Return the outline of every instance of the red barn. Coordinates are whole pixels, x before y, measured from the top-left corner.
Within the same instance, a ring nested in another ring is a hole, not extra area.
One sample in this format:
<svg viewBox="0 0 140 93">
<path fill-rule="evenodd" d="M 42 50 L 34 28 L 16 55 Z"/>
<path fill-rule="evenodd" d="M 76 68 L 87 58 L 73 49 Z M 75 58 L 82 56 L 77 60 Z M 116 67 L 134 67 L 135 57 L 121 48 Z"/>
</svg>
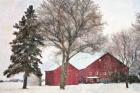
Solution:
<svg viewBox="0 0 140 93">
<path fill-rule="evenodd" d="M 70 62 L 68 66 L 67 73 L 68 74 L 66 84 L 69 85 L 76 85 L 80 83 L 88 83 L 103 82 L 107 82 L 111 81 L 111 77 L 112 73 L 120 72 L 121 73 L 128 73 L 128 67 L 121 62 L 113 56 L 110 54 L 108 53 L 104 54 L 100 53 L 92 56 L 88 54 L 80 54 L 80 56 L 75 56 L 74 60 L 70 60 Z M 60 84 L 61 72 L 61 66 L 55 66 L 55 68 L 49 71 L 46 71 L 45 75 L 45 84 L 48 85 L 58 85 Z"/>
<path fill-rule="evenodd" d="M 92 63 L 84 69 L 80 70 L 80 82 L 83 83 L 89 83 L 100 82 L 98 81 L 103 82 L 109 82 L 111 79 L 110 75 L 113 73 L 120 72 L 125 74 L 128 73 L 128 67 L 121 62 L 113 56 L 111 54 L 107 53 L 105 54 L 94 62 Z"/>
<path fill-rule="evenodd" d="M 45 76 L 46 74 L 45 79 L 45 84 L 48 85 L 60 85 L 61 73 L 61 66 L 52 71 L 46 71 Z M 66 83 L 68 85 L 75 85 L 79 84 L 79 70 L 73 66 L 74 65 L 69 64 L 67 70 L 67 75 L 68 73 Z"/>
</svg>

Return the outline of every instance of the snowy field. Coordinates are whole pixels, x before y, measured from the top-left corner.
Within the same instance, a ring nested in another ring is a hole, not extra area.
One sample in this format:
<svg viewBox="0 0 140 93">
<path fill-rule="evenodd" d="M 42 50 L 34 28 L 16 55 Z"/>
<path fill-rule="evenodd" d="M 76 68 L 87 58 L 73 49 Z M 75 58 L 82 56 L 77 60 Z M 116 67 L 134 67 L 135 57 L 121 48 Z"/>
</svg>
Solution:
<svg viewBox="0 0 140 93">
<path fill-rule="evenodd" d="M 21 89 L 22 85 L 22 83 L 11 83 L 5 82 L 7 83 L 0 83 L 0 93 L 140 93 L 140 84 L 130 84 L 129 88 L 130 87 L 131 88 L 126 89 L 125 86 L 126 85 L 122 83 L 118 84 L 83 84 L 77 85 L 67 86 L 65 90 L 60 90 L 58 86 L 46 86 L 44 85 L 40 87 L 36 86 L 32 86 L 28 87 L 29 88 L 25 90 Z"/>
</svg>

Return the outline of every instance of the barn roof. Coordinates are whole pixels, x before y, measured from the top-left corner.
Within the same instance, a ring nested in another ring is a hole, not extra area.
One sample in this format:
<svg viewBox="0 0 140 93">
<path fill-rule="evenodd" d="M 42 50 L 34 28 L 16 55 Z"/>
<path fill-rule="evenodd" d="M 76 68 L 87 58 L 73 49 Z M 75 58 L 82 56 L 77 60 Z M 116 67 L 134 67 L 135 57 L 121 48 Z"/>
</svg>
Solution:
<svg viewBox="0 0 140 93">
<path fill-rule="evenodd" d="M 94 62 L 106 53 L 100 52 L 96 52 L 98 53 L 95 53 L 92 55 L 88 53 L 80 53 L 73 57 L 70 61 L 70 63 L 78 69 L 84 69 L 85 68 L 89 65 Z"/>
<path fill-rule="evenodd" d="M 84 69 L 85 68 L 89 65 L 94 62 L 106 53 L 102 52 L 99 52 L 95 53 L 92 55 L 88 53 L 81 53 L 83 52 L 79 53 L 73 57 L 70 61 L 70 65 L 71 64 L 76 68 L 80 70 L 80 69 Z M 59 66 L 60 68 L 60 62 L 45 62 L 46 67 L 45 65 L 45 71 L 52 71 L 58 68 Z"/>
</svg>

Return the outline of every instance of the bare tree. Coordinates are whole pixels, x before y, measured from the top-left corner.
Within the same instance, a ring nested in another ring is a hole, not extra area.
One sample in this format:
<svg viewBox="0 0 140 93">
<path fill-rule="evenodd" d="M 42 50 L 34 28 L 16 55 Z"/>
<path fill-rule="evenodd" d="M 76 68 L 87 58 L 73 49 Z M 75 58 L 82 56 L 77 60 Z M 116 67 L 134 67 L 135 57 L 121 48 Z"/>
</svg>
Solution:
<svg viewBox="0 0 140 93">
<path fill-rule="evenodd" d="M 138 34 L 136 35 L 140 34 L 140 13 L 137 13 L 136 18 L 136 22 L 133 24 L 131 25 L 133 26 L 132 30 L 136 33 Z M 140 38 L 140 37 L 139 36 L 139 38 Z"/>
<path fill-rule="evenodd" d="M 136 17 L 136 21 L 133 25 L 132 23 L 132 27 L 131 31 L 132 29 L 134 36 L 135 34 L 135 39 L 136 43 L 139 47 L 137 49 L 137 60 L 134 65 L 133 63 L 132 66 L 132 73 L 135 73 L 135 75 L 139 75 L 140 71 L 140 13 L 137 13 Z"/>
<path fill-rule="evenodd" d="M 131 67 L 133 63 L 135 63 L 137 60 L 137 51 L 139 47 L 139 45 L 136 40 L 135 36 L 136 35 L 131 32 L 133 31 L 122 31 L 118 33 L 116 33 L 116 34 L 112 36 L 112 44 L 111 42 L 109 49 L 111 53 L 112 51 L 112 54 L 118 57 L 129 69 L 128 73 L 126 73 L 126 86 L 128 89 L 128 77 L 130 70 Z"/>
<path fill-rule="evenodd" d="M 62 69 L 61 77 L 60 88 L 64 90 L 67 76 L 67 67 L 70 59 L 78 53 L 85 50 L 90 48 L 93 51 L 98 50 L 101 45 L 104 41 L 105 39 L 102 35 L 102 28 L 103 24 L 101 21 L 102 15 L 101 17 L 100 10 L 99 12 L 97 5 L 92 1 L 94 0 L 48 0 L 44 1 L 38 11 L 38 13 L 43 24 L 42 25 L 42 29 L 46 38 L 49 43 L 48 45 L 51 45 L 56 47 L 61 50 L 60 51 L 62 55 Z"/>
</svg>

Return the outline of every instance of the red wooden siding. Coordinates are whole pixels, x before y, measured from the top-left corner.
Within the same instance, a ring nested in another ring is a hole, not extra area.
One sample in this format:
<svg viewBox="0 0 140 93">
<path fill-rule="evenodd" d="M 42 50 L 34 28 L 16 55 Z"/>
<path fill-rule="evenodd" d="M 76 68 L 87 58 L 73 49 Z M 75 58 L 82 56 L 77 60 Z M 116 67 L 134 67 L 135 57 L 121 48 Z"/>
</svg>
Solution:
<svg viewBox="0 0 140 93">
<path fill-rule="evenodd" d="M 45 80 L 45 85 L 53 85 L 54 77 L 54 71 L 46 71 L 45 76 L 46 77 Z M 51 77 L 51 78 L 50 79 L 50 77 Z"/>
<path fill-rule="evenodd" d="M 126 74 L 124 73 L 128 73 L 128 68 L 122 63 L 110 54 L 108 53 L 104 55 L 100 58 L 94 62 L 84 69 L 81 70 L 80 73 L 81 80 L 79 81 L 82 83 L 93 83 L 91 82 L 86 82 L 86 78 L 89 77 L 95 77 L 95 76 L 100 78 L 100 81 L 109 80 L 110 80 L 110 75 L 115 72 L 120 72 Z"/>
<path fill-rule="evenodd" d="M 60 85 L 61 73 L 61 67 L 57 68 L 56 70 L 52 71 L 46 71 L 46 75 L 45 82 L 46 85 Z M 75 85 L 79 84 L 79 70 L 75 68 L 75 67 L 70 64 L 68 66 L 67 73 L 67 77 L 66 84 L 69 85 Z"/>
</svg>

